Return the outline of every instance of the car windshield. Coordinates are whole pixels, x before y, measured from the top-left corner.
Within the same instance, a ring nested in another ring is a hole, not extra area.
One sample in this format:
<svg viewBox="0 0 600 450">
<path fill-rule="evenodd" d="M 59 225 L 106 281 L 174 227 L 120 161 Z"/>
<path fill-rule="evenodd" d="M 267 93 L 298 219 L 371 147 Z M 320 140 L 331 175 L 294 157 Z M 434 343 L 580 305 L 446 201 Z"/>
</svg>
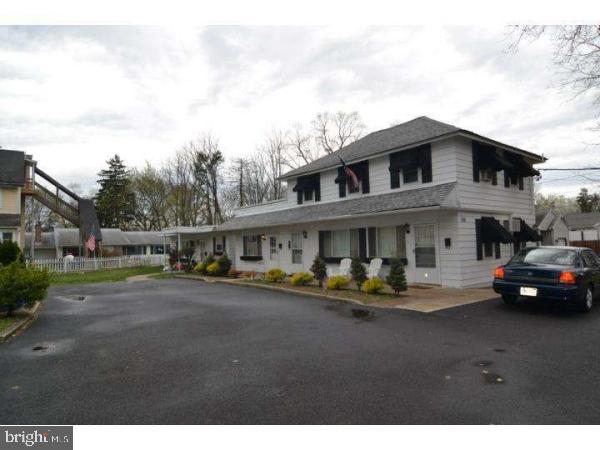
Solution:
<svg viewBox="0 0 600 450">
<path fill-rule="evenodd" d="M 521 250 L 512 258 L 511 263 L 540 264 L 549 264 L 567 266 L 574 266 L 577 260 L 577 252 L 568 249 L 550 248 L 526 248 Z"/>
</svg>

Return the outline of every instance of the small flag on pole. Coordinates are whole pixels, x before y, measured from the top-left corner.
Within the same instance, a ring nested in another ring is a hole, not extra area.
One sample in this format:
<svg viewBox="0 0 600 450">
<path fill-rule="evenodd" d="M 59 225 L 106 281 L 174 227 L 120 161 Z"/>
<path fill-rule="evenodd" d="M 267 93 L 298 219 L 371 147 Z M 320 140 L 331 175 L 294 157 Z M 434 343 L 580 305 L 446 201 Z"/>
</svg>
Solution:
<svg viewBox="0 0 600 450">
<path fill-rule="evenodd" d="M 344 160 L 340 157 L 339 158 L 342 164 L 343 170 L 347 178 L 350 182 L 350 187 L 353 189 L 358 189 L 359 187 L 359 181 L 357 176 L 346 164 Z"/>
<path fill-rule="evenodd" d="M 92 232 L 88 238 L 86 242 L 86 248 L 92 252 L 94 252 L 96 247 L 96 241 L 95 236 L 93 233 L 93 229 Z"/>
</svg>

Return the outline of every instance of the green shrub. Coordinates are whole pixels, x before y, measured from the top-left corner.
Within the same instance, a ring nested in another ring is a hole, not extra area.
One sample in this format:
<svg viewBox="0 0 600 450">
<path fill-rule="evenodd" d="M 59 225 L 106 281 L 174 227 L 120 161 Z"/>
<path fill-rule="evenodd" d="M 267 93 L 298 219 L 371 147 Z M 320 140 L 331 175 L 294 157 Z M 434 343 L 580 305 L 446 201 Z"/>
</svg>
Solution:
<svg viewBox="0 0 600 450">
<path fill-rule="evenodd" d="M 370 294 L 378 294 L 383 289 L 385 285 L 383 280 L 377 277 L 372 278 L 365 281 L 362 289 L 365 293 Z"/>
<path fill-rule="evenodd" d="M 207 266 L 208 266 L 216 261 L 215 257 L 211 254 L 210 254 L 206 256 L 206 257 L 203 261 L 203 263 Z"/>
<path fill-rule="evenodd" d="M 318 281 L 319 287 L 323 288 L 323 281 L 327 278 L 326 264 L 325 260 L 321 256 L 317 254 L 314 259 L 310 271 L 314 274 L 314 278 Z"/>
<path fill-rule="evenodd" d="M 23 263 L 24 261 L 23 256 L 19 247 L 17 243 L 8 240 L 0 243 L 0 265 L 7 266 L 14 262 L 18 262 Z"/>
<path fill-rule="evenodd" d="M 286 273 L 280 269 L 278 268 L 273 268 L 275 269 L 270 269 L 265 275 L 265 280 L 270 283 L 283 281 L 286 277 Z"/>
<path fill-rule="evenodd" d="M 222 256 L 218 258 L 216 262 L 219 264 L 219 271 L 218 275 L 223 276 L 227 275 L 231 269 L 232 263 L 231 261 L 226 254 L 223 254 Z"/>
<path fill-rule="evenodd" d="M 368 279 L 367 275 L 366 270 L 359 258 L 352 258 L 351 262 L 350 271 L 351 276 L 357 286 L 358 290 L 361 290 L 362 284 Z"/>
<path fill-rule="evenodd" d="M 205 274 L 206 273 L 206 269 L 207 267 L 205 263 L 199 263 L 194 267 L 194 271 L 201 274 Z"/>
<path fill-rule="evenodd" d="M 395 294 L 398 295 L 400 291 L 404 291 L 407 290 L 407 286 L 405 273 L 404 266 L 400 258 L 390 258 L 390 270 L 388 276 L 386 277 L 386 281 L 393 289 Z"/>
<path fill-rule="evenodd" d="M 17 262 L 13 262 L 7 266 L 0 268 L 0 306 L 8 310 L 8 315 L 11 315 L 12 311 L 22 305 L 30 306 L 36 301 L 43 300 L 46 295 L 49 284 L 49 277 L 47 271 L 43 270 L 38 270 L 24 267 Z"/>
<path fill-rule="evenodd" d="M 330 290 L 338 290 L 347 287 L 351 280 L 348 277 L 340 275 L 336 275 L 328 278 L 327 281 L 326 287 Z"/>
<path fill-rule="evenodd" d="M 209 264 L 206 268 L 206 273 L 209 275 L 214 276 L 218 276 L 220 272 L 220 267 L 218 262 L 214 261 L 213 263 Z"/>
<path fill-rule="evenodd" d="M 310 283 L 314 280 L 314 276 L 312 274 L 305 272 L 298 272 L 294 274 L 293 274 L 290 280 L 290 283 L 294 286 L 305 285 Z"/>
</svg>

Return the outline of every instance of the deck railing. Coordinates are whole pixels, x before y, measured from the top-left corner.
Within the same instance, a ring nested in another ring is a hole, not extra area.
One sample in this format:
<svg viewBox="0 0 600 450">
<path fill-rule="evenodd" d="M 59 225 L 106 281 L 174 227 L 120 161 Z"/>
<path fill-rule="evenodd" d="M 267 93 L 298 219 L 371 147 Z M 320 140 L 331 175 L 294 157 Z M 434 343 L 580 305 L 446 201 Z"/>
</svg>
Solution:
<svg viewBox="0 0 600 450">
<path fill-rule="evenodd" d="M 27 266 L 41 269 L 45 269 L 53 273 L 83 272 L 107 269 L 126 268 L 146 266 L 157 266 L 164 265 L 167 260 L 166 255 L 133 255 L 129 256 L 94 258 L 85 258 L 81 257 L 73 258 L 43 259 L 35 259 L 27 261 Z"/>
</svg>

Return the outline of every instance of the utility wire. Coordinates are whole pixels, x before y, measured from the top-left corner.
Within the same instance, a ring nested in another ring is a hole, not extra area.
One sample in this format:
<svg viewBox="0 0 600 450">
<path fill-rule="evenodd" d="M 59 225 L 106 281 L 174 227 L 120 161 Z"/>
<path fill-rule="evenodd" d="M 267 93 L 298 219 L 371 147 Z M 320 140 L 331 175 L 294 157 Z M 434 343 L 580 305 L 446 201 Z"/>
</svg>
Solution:
<svg viewBox="0 0 600 450">
<path fill-rule="evenodd" d="M 585 168 L 537 168 L 537 170 L 552 171 L 577 171 L 596 170 L 600 170 L 600 167 L 589 167 Z"/>
</svg>

